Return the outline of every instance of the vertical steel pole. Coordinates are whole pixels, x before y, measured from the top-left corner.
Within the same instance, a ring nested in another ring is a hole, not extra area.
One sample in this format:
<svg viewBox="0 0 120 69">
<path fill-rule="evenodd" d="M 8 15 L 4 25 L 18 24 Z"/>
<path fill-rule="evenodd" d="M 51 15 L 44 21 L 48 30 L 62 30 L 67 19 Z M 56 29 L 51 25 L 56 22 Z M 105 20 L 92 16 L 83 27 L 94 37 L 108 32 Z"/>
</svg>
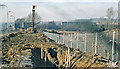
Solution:
<svg viewBox="0 0 120 69">
<path fill-rule="evenodd" d="M 97 32 L 96 34 L 95 45 L 95 56 L 97 53 Z"/>
<path fill-rule="evenodd" d="M 71 36 L 71 49 L 73 47 L 72 44 L 72 33 Z"/>
<path fill-rule="evenodd" d="M 114 45 L 115 41 L 115 31 L 113 31 L 113 36 L 112 47 L 112 62 L 116 61 L 115 60 L 114 58 L 115 56 L 115 50 L 113 49 L 115 49 Z"/>
</svg>

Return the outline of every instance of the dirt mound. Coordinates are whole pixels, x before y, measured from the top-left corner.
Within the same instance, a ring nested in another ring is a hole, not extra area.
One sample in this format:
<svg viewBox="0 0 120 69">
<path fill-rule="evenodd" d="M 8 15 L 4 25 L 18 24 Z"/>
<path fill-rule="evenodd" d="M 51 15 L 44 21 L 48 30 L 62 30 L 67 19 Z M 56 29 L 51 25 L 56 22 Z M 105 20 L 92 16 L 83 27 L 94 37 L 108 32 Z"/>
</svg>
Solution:
<svg viewBox="0 0 120 69">
<path fill-rule="evenodd" d="M 2 57 L 3 61 L 2 62 L 4 66 L 5 64 L 8 68 L 9 66 L 20 67 L 68 67 L 72 68 L 81 67 L 88 67 L 86 68 L 95 67 L 107 67 L 107 63 L 106 61 L 102 61 L 99 59 L 103 57 L 99 56 L 93 58 L 93 55 L 78 51 L 78 50 L 72 48 L 71 47 L 69 51 L 70 51 L 68 55 L 68 48 L 63 45 L 60 45 L 43 34 L 41 33 L 35 33 L 37 34 L 31 33 L 13 33 L 7 36 L 3 36 L 2 39 L 2 53 L 3 51 Z M 69 56 L 71 57 L 68 57 Z"/>
</svg>

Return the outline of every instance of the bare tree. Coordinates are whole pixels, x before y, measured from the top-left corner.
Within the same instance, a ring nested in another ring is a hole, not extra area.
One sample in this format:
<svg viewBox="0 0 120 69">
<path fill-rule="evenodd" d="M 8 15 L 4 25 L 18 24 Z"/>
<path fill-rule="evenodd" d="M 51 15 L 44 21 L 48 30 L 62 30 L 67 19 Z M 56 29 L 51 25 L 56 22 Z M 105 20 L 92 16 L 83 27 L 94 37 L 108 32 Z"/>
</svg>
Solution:
<svg viewBox="0 0 120 69">
<path fill-rule="evenodd" d="M 104 17 L 100 17 L 98 20 L 98 24 L 99 22 L 102 26 L 103 23 L 105 23 L 105 18 Z"/>
<path fill-rule="evenodd" d="M 114 7 L 110 7 L 110 9 L 109 7 L 106 13 L 107 13 L 107 19 L 108 17 L 107 22 L 107 29 L 110 29 L 110 24 L 112 24 L 112 19 L 114 19 L 115 12 L 113 8 Z"/>
</svg>

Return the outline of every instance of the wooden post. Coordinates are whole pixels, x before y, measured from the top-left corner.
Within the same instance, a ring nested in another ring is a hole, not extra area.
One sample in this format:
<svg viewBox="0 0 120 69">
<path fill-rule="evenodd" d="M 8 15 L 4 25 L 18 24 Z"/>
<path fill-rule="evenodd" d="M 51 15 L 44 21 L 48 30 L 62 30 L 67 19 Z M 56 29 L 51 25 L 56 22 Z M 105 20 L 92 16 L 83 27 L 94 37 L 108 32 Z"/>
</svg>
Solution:
<svg viewBox="0 0 120 69">
<path fill-rule="evenodd" d="M 94 46 L 95 48 L 94 43 L 92 43 L 92 47 L 93 57 L 93 61 L 94 59 Z"/>
</svg>

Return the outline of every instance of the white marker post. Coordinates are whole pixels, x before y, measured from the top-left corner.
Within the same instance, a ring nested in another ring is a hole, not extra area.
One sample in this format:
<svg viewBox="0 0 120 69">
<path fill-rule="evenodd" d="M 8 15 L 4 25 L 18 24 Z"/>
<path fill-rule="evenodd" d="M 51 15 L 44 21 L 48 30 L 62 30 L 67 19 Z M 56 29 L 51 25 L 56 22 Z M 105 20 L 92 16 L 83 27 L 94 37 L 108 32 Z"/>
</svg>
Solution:
<svg viewBox="0 0 120 69">
<path fill-rule="evenodd" d="M 72 33 L 71 35 L 71 49 L 72 47 Z"/>
<path fill-rule="evenodd" d="M 85 42 L 84 43 L 85 47 L 84 45 L 85 49 L 85 52 L 87 52 L 87 48 L 86 37 L 86 32 L 85 35 Z"/>
<path fill-rule="evenodd" d="M 46 61 L 46 52 L 45 53 L 45 63 Z M 44 50 L 46 51 L 46 49 Z"/>
<path fill-rule="evenodd" d="M 96 34 L 95 45 L 95 56 L 97 53 L 97 32 Z"/>
<path fill-rule="evenodd" d="M 114 51 L 115 48 L 114 46 L 115 40 L 115 31 L 113 31 L 113 36 L 112 47 L 112 62 L 114 62 L 115 53 L 115 49 Z"/>
</svg>

